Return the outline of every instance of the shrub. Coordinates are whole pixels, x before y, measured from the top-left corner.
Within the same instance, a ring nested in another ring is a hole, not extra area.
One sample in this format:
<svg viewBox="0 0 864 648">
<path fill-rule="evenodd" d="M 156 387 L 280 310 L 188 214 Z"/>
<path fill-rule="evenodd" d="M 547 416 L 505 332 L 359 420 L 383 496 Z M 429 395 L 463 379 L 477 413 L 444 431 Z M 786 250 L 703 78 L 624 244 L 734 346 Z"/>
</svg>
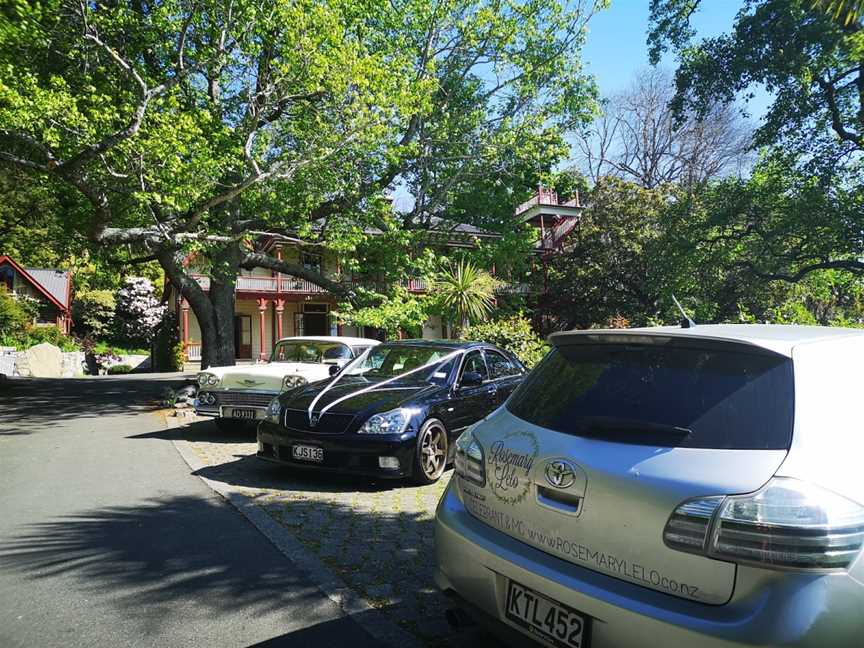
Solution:
<svg viewBox="0 0 864 648">
<path fill-rule="evenodd" d="M 80 347 L 76 340 L 62 333 L 57 326 L 51 325 L 47 326 L 35 326 L 29 329 L 24 340 L 24 348 L 28 348 L 43 343 L 49 343 L 60 348 L 61 350 L 66 352 L 79 350 Z"/>
<path fill-rule="evenodd" d="M 132 343 L 149 343 L 153 338 L 161 322 L 166 311 L 166 306 L 155 297 L 155 290 L 152 284 L 148 279 L 141 277 L 131 277 L 126 279 L 124 286 L 118 290 L 116 298 L 115 321 L 118 326 L 118 332 L 123 340 Z"/>
<path fill-rule="evenodd" d="M 158 371 L 178 371 L 182 370 L 185 358 L 183 351 L 183 345 L 179 338 L 177 327 L 177 319 L 175 313 L 167 312 L 156 332 L 153 345 L 153 370 Z"/>
<path fill-rule="evenodd" d="M 82 335 L 97 338 L 105 338 L 112 334 L 116 303 L 112 292 L 107 290 L 93 290 L 79 293 L 73 302 L 73 317 L 77 331 Z"/>
<path fill-rule="evenodd" d="M 0 334 L 3 338 L 4 345 L 17 346 L 22 342 L 31 323 L 31 319 L 26 311 L 7 290 L 5 284 L 0 284 Z"/>
<path fill-rule="evenodd" d="M 465 339 L 481 341 L 493 344 L 509 351 L 518 357 L 529 369 L 534 367 L 542 358 L 548 350 L 548 345 L 534 332 L 528 319 L 522 315 L 516 315 L 511 317 L 470 325 L 464 332 Z"/>
<path fill-rule="evenodd" d="M 120 364 L 112 366 L 107 369 L 107 374 L 110 375 L 123 374 L 127 374 L 132 371 L 132 367 L 127 364 Z"/>
</svg>

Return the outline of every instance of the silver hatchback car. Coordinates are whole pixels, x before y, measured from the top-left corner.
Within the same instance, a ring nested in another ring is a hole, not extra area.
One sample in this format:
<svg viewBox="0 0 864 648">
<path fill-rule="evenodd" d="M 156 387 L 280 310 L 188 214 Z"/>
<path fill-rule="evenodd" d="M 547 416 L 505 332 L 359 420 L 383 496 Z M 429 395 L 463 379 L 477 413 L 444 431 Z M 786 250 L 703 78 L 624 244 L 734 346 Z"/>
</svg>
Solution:
<svg viewBox="0 0 864 648">
<path fill-rule="evenodd" d="M 861 376 L 864 365 L 864 331 L 813 327 L 718 325 L 697 327 L 568 332 L 551 336 L 552 350 L 501 408 L 466 431 L 456 443 L 456 473 L 438 507 L 436 525 L 437 583 L 475 618 L 508 637 L 568 648 L 781 646 L 864 647 L 864 399 Z"/>
</svg>

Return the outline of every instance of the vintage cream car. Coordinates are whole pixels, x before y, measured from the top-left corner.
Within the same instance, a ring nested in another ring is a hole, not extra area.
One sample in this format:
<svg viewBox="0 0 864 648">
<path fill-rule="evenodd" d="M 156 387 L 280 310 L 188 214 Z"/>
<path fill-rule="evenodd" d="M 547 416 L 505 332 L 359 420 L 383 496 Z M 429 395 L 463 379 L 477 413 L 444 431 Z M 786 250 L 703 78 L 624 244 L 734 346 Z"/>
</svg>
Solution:
<svg viewBox="0 0 864 648">
<path fill-rule="evenodd" d="M 265 418 L 266 409 L 272 399 L 289 389 L 327 378 L 369 348 L 380 343 L 372 338 L 335 337 L 290 337 L 278 341 L 268 363 L 255 365 L 210 368 L 198 374 L 199 391 L 195 403 L 196 414 L 216 417 L 216 423 L 221 428 L 232 428 L 242 421 L 255 421 Z"/>
</svg>

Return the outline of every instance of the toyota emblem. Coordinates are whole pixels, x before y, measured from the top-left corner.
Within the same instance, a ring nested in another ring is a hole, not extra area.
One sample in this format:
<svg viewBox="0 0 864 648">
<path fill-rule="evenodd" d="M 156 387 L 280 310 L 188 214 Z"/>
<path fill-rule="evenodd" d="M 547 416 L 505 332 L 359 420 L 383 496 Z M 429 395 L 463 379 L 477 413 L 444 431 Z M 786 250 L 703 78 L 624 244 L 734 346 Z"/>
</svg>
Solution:
<svg viewBox="0 0 864 648">
<path fill-rule="evenodd" d="M 311 414 L 309 420 L 311 428 L 315 428 L 318 424 L 320 416 L 317 414 Z"/>
<path fill-rule="evenodd" d="M 548 462 L 545 468 L 545 474 L 547 482 L 554 487 L 562 489 L 568 488 L 573 485 L 576 479 L 576 468 L 573 464 L 565 460 L 557 459 Z"/>
</svg>

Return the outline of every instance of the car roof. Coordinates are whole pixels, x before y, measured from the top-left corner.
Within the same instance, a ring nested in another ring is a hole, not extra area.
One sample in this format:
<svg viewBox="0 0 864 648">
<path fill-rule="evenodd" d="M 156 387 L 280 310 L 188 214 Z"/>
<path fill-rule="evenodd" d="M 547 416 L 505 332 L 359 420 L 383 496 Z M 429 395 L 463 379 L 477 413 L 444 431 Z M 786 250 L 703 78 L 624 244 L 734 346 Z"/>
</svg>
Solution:
<svg viewBox="0 0 864 648">
<path fill-rule="evenodd" d="M 376 345 L 381 343 L 378 340 L 354 337 L 336 336 L 294 336 L 279 339 L 278 342 L 293 341 L 310 341 L 331 342 L 342 343 L 348 345 Z"/>
<path fill-rule="evenodd" d="M 421 346 L 428 347 L 432 346 L 450 349 L 466 349 L 468 348 L 494 346 L 478 341 L 450 340 L 445 339 L 404 339 L 400 340 L 395 340 L 385 343 L 389 345 L 394 344 L 412 346 Z"/>
<path fill-rule="evenodd" d="M 707 324 L 684 328 L 671 326 L 625 329 L 594 329 L 562 332 L 552 334 L 549 338 L 550 342 L 557 345 L 573 342 L 586 342 L 592 337 L 628 336 L 635 337 L 670 337 L 732 342 L 760 348 L 790 357 L 795 347 L 804 344 L 814 344 L 847 340 L 860 340 L 864 335 L 864 329 L 834 327 L 763 324 Z"/>
</svg>

